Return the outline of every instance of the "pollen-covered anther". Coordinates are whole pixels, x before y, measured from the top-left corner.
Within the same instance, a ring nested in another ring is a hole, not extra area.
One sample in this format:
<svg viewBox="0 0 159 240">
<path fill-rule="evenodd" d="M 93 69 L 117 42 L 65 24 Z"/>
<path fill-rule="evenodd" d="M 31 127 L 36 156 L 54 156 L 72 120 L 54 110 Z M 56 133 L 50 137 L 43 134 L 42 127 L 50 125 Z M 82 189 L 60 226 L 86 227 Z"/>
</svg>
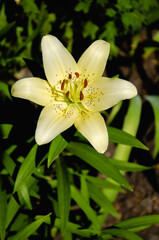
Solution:
<svg viewBox="0 0 159 240">
<path fill-rule="evenodd" d="M 78 79 L 80 74 L 77 72 L 75 72 L 75 75 Z"/>
<path fill-rule="evenodd" d="M 66 96 L 68 99 L 69 95 L 69 91 L 66 92 Z"/>
<path fill-rule="evenodd" d="M 64 79 L 61 85 L 61 90 L 64 90 L 65 82 L 65 81 Z"/>
<path fill-rule="evenodd" d="M 84 96 L 82 91 L 80 91 L 80 101 L 84 99 Z"/>
<path fill-rule="evenodd" d="M 86 78 L 84 81 L 84 88 L 86 88 L 88 84 L 88 82 Z"/>
</svg>

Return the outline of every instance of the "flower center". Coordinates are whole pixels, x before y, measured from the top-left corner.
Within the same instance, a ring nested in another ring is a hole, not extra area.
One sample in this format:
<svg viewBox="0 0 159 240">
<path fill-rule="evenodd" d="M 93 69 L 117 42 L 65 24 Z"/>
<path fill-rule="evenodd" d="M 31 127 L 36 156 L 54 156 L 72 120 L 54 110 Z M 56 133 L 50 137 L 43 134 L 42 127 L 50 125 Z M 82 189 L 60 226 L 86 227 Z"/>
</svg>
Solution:
<svg viewBox="0 0 159 240">
<path fill-rule="evenodd" d="M 87 79 L 82 77 L 78 72 L 74 72 L 76 73 L 68 73 L 66 78 L 62 80 L 60 80 L 60 88 L 58 91 L 55 86 L 52 89 L 52 91 L 55 101 L 60 101 L 74 103 L 80 103 L 84 98 L 83 90 L 87 87 L 88 83 Z"/>
</svg>

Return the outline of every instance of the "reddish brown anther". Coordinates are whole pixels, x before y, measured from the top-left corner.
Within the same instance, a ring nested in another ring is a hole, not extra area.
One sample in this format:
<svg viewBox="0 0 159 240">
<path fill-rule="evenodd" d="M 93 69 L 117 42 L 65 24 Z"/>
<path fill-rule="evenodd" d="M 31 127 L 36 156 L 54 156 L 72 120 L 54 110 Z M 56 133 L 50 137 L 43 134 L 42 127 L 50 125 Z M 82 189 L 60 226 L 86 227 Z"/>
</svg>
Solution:
<svg viewBox="0 0 159 240">
<path fill-rule="evenodd" d="M 77 72 L 75 72 L 75 75 L 78 79 L 79 77 L 79 73 Z"/>
<path fill-rule="evenodd" d="M 69 74 L 68 79 L 71 79 L 72 78 L 72 74 Z"/>
<path fill-rule="evenodd" d="M 61 85 L 61 90 L 64 90 L 65 82 L 65 81 L 64 79 Z"/>
<path fill-rule="evenodd" d="M 69 97 L 69 91 L 66 92 L 66 97 Z"/>
<path fill-rule="evenodd" d="M 83 100 L 84 98 L 84 96 L 81 90 L 80 93 L 80 100 Z"/>
<path fill-rule="evenodd" d="M 88 82 L 86 78 L 84 81 L 84 88 L 86 88 L 88 84 Z"/>
</svg>

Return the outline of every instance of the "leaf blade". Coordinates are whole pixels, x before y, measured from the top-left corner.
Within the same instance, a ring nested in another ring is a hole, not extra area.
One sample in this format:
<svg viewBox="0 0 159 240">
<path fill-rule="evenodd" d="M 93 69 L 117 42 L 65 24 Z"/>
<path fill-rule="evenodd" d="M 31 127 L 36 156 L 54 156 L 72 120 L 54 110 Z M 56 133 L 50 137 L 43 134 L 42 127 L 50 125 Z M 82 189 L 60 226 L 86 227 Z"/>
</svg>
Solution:
<svg viewBox="0 0 159 240">
<path fill-rule="evenodd" d="M 60 134 L 51 142 L 48 155 L 48 167 L 50 167 L 50 166 L 60 153 L 65 149 L 68 144 L 68 143 Z"/>
<path fill-rule="evenodd" d="M 61 221 L 61 229 L 62 233 L 64 233 L 66 225 L 68 221 L 69 216 L 70 204 L 71 196 L 70 191 L 70 187 L 68 173 L 67 168 L 64 161 L 61 159 L 56 159 L 56 164 L 57 182 L 57 191 L 58 197 L 59 213 Z"/>
<path fill-rule="evenodd" d="M 112 127 L 108 126 L 107 129 L 108 129 L 108 133 L 110 142 L 119 143 L 119 144 L 128 145 L 133 147 L 140 148 L 146 150 L 148 150 L 148 148 L 136 138 L 130 134 L 122 130 Z"/>
<path fill-rule="evenodd" d="M 85 162 L 89 164 L 108 177 L 116 181 L 125 187 L 130 190 L 132 190 L 131 186 L 130 186 L 126 180 L 115 167 L 109 160 L 108 158 L 103 155 L 98 153 L 91 147 L 87 145 L 82 143 L 70 142 L 67 147 L 69 151 L 76 155 L 78 157 L 85 161 Z"/>
</svg>

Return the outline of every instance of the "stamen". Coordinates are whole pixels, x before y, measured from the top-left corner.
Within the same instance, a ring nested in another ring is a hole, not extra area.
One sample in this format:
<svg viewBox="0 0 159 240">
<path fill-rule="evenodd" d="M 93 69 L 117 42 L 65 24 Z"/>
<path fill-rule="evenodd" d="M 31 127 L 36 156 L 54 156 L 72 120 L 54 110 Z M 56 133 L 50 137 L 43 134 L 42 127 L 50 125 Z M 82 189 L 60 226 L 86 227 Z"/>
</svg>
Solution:
<svg viewBox="0 0 159 240">
<path fill-rule="evenodd" d="M 81 90 L 80 93 L 80 100 L 83 100 L 84 98 L 84 96 Z"/>
<path fill-rule="evenodd" d="M 66 96 L 68 99 L 69 95 L 69 91 L 66 92 Z"/>
<path fill-rule="evenodd" d="M 65 82 L 65 81 L 64 79 L 61 85 L 61 90 L 64 90 Z"/>
<path fill-rule="evenodd" d="M 68 79 L 71 79 L 72 78 L 72 74 L 69 74 Z"/>
<path fill-rule="evenodd" d="M 79 73 L 77 72 L 75 72 L 75 75 L 78 79 L 79 77 Z"/>
<path fill-rule="evenodd" d="M 84 81 L 84 88 L 86 88 L 88 84 L 88 82 L 86 78 Z"/>
</svg>

